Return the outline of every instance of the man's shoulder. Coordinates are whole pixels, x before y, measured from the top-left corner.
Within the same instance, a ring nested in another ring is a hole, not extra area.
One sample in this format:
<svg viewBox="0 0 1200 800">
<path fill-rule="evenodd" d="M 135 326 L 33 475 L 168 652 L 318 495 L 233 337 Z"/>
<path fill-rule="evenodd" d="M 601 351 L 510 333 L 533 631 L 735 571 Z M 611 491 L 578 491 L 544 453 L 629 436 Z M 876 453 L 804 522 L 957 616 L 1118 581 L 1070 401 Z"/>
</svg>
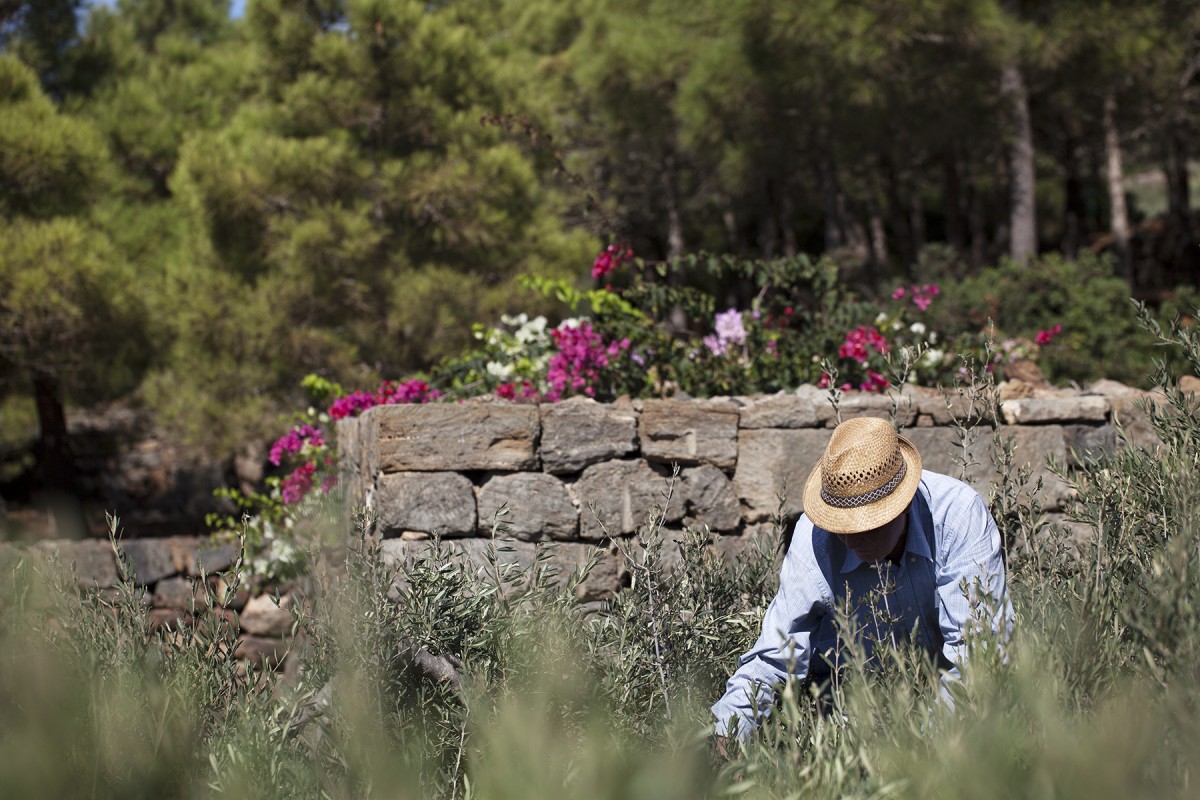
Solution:
<svg viewBox="0 0 1200 800">
<path fill-rule="evenodd" d="M 920 490 L 930 504 L 931 510 L 983 503 L 982 497 L 976 489 L 959 479 L 940 473 L 923 470 L 920 486 Z"/>
</svg>

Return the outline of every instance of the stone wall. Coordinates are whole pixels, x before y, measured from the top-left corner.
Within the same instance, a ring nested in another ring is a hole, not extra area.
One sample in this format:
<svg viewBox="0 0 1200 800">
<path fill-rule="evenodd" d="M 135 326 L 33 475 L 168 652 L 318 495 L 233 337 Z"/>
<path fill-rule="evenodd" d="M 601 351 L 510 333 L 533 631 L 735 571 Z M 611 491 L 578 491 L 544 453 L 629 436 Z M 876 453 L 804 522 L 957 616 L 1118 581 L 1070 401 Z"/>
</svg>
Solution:
<svg viewBox="0 0 1200 800">
<path fill-rule="evenodd" d="M 285 659 L 294 656 L 291 645 L 292 613 L 290 607 L 292 599 L 287 586 L 276 587 L 269 593 L 253 595 L 243 588 L 230 597 L 225 596 L 230 589 L 223 574 L 237 561 L 238 544 L 218 543 L 206 537 L 173 537 L 124 541 L 119 545 L 136 585 L 144 589 L 143 601 L 151 627 L 172 629 L 194 624 L 202 613 L 220 613 L 226 616 L 236 636 L 234 656 L 257 666 L 286 667 Z M 103 592 L 116 590 L 119 572 L 112 545 L 105 539 L 51 540 L 31 545 L 0 543 L 0 565 L 25 554 L 46 558 L 72 573 L 78 585 Z M 206 594 L 219 605 L 209 612 Z"/>
<path fill-rule="evenodd" d="M 790 520 L 802 513 L 802 484 L 830 437 L 836 419 L 826 391 L 803 386 L 797 392 L 772 396 L 677 400 L 622 400 L 608 405 L 582 399 L 543 405 L 484 400 L 447 404 L 380 406 L 338 424 L 341 478 L 353 505 L 367 507 L 388 558 L 401 559 L 426 547 L 435 532 L 466 558 L 481 562 L 498 508 L 508 505 L 501 538 L 507 539 L 504 558 L 529 563 L 539 542 L 555 542 L 551 562 L 564 570 L 584 560 L 599 546 L 632 534 L 656 506 L 663 506 L 669 532 L 706 524 L 716 534 L 715 547 L 735 554 L 771 528 L 770 519 L 780 505 Z M 1068 487 L 1046 467 L 1047 458 L 1070 466 L 1081 453 L 1115 448 L 1117 419 L 1134 439 L 1149 442 L 1153 437 L 1133 402 L 1146 393 L 1103 380 L 1085 391 L 1040 389 L 1017 383 L 1002 385 L 1001 432 L 1013 440 L 1017 462 L 1030 464 L 1043 482 L 1041 503 L 1054 516 L 1068 500 Z M 951 419 L 967 415 L 966 400 L 958 394 L 908 388 L 897 397 L 853 393 L 841 398 L 841 418 L 894 415 L 922 454 L 926 469 L 963 476 L 986 497 L 996 475 L 992 464 L 990 426 L 975 428 L 979 435 L 965 449 Z M 624 574 L 618 551 L 609 546 L 583 593 L 597 597 L 618 588 Z"/>
</svg>

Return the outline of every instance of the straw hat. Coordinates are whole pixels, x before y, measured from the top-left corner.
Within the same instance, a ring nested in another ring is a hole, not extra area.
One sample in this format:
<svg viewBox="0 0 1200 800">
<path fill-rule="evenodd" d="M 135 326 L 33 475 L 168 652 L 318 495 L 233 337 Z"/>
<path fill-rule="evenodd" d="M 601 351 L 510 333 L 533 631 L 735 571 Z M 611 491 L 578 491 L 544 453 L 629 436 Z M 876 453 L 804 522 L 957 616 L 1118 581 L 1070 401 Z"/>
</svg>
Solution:
<svg viewBox="0 0 1200 800">
<path fill-rule="evenodd" d="M 855 418 L 842 423 L 836 428 L 822 457 L 808 477 L 803 494 L 804 511 L 817 526 L 832 533 L 849 534 L 865 532 L 889 522 L 905 510 L 915 493 L 921 477 L 922 463 L 920 454 L 910 441 L 896 434 L 889 421 L 873 418 Z"/>
</svg>

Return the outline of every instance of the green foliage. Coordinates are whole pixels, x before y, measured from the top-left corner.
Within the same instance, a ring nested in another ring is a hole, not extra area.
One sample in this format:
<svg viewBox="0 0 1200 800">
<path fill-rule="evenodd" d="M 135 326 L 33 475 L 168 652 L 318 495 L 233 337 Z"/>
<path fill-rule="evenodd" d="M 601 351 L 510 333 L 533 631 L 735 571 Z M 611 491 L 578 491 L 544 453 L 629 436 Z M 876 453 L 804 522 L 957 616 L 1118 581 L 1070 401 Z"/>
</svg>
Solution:
<svg viewBox="0 0 1200 800">
<path fill-rule="evenodd" d="M 1073 261 L 1050 253 L 1027 267 L 1007 261 L 967 279 L 945 295 L 945 301 L 932 311 L 943 329 L 982 330 L 994 322 L 996 340 L 1021 337 L 1029 344 L 1037 332 L 1061 324 L 1062 333 L 1037 352 L 1037 361 L 1047 378 L 1054 383 L 1078 382 L 1082 384 L 1104 377 L 1133 384 L 1142 383 L 1153 353 L 1153 341 L 1129 315 L 1129 284 L 1115 277 L 1109 260 L 1086 254 Z"/>
</svg>

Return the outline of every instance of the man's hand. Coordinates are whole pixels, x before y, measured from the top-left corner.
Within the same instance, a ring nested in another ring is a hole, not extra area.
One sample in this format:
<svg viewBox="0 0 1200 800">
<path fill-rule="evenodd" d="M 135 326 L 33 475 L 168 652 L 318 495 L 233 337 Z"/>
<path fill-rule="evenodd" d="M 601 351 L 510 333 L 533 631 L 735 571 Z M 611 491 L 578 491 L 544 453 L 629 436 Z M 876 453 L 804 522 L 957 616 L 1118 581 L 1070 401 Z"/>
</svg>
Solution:
<svg viewBox="0 0 1200 800">
<path fill-rule="evenodd" d="M 710 749 L 710 760 L 714 769 L 719 769 L 731 760 L 729 755 L 730 743 L 727 737 L 721 736 L 713 737 Z"/>
</svg>

